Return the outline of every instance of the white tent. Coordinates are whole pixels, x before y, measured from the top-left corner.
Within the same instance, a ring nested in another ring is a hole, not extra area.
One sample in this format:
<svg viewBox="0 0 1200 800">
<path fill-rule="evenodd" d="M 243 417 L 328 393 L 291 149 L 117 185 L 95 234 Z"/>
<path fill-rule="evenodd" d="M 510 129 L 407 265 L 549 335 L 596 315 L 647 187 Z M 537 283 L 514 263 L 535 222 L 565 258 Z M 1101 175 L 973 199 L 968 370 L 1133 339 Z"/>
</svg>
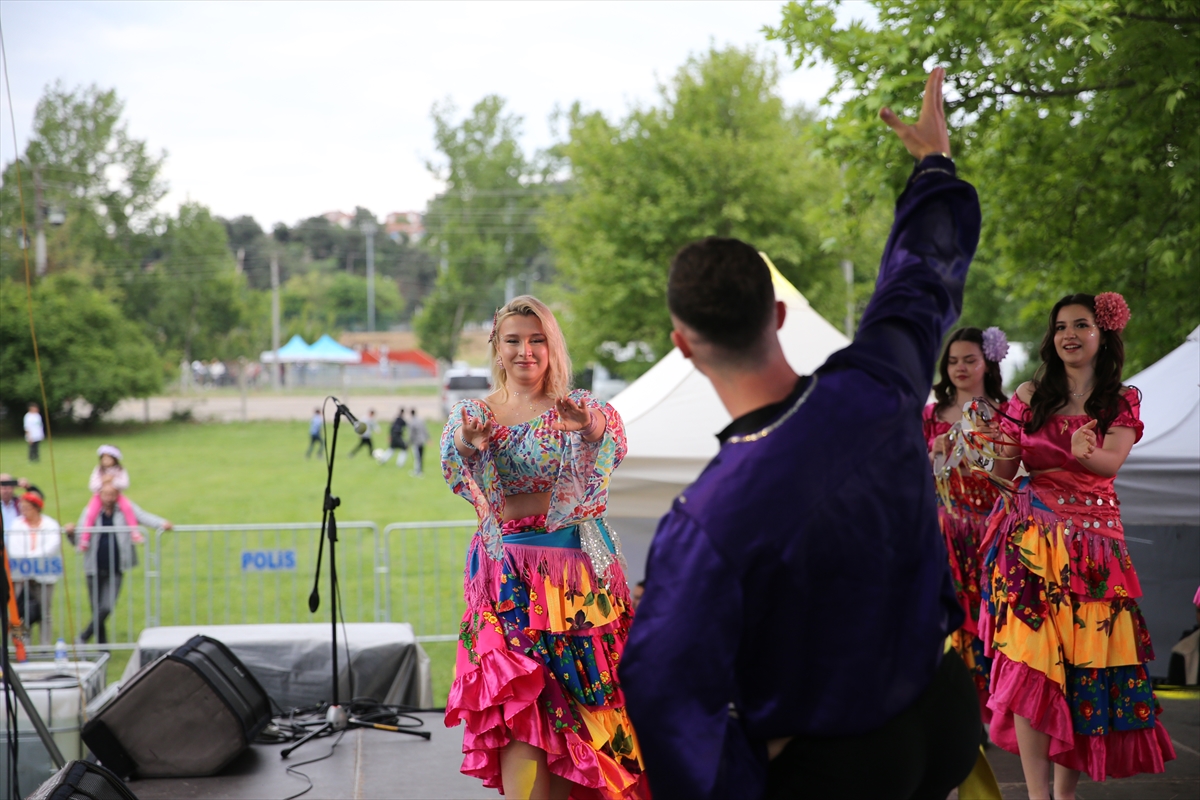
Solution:
<svg viewBox="0 0 1200 800">
<path fill-rule="evenodd" d="M 613 475 L 610 500 L 610 515 L 632 517 L 656 517 L 667 511 L 674 496 L 694 480 L 717 452 L 719 443 L 714 436 L 732 420 L 709 381 L 675 348 L 610 402 L 622 415 L 628 438 L 628 455 Z M 849 340 L 811 307 L 806 299 L 767 259 L 772 275 L 776 297 L 786 303 L 789 310 L 779 335 L 786 358 L 797 374 L 812 374 L 832 353 L 849 345 Z"/>
<path fill-rule="evenodd" d="M 1126 384 L 1138 387 L 1142 393 L 1141 418 L 1145 426 L 1142 440 L 1136 444 L 1119 472 L 1116 483 L 1124 525 L 1181 525 L 1200 526 L 1200 327 L 1196 328 L 1182 345 L 1142 372 L 1125 380 Z"/>
</svg>

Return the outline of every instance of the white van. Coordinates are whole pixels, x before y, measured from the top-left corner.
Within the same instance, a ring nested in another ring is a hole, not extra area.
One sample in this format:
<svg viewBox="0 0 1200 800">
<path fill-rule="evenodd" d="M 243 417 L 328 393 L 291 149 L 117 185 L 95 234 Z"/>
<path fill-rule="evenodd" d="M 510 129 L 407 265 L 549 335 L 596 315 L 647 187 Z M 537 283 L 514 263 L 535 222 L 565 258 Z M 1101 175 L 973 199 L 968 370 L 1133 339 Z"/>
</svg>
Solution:
<svg viewBox="0 0 1200 800">
<path fill-rule="evenodd" d="M 492 390 L 492 378 L 490 369 L 459 367 L 448 368 L 443 375 L 441 403 L 443 416 L 448 416 L 452 407 L 463 399 L 484 399 Z"/>
</svg>

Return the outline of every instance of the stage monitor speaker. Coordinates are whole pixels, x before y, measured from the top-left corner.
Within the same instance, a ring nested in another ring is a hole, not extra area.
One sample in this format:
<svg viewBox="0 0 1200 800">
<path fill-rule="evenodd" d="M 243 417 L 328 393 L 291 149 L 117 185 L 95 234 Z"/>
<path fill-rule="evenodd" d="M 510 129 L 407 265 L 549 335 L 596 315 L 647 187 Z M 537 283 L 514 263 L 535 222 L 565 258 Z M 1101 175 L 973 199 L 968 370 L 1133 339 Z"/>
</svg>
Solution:
<svg viewBox="0 0 1200 800">
<path fill-rule="evenodd" d="M 83 728 L 82 739 L 103 764 L 121 777 L 197 777 L 214 775 L 245 750 L 271 719 L 270 701 L 258 682 L 223 643 L 199 634 L 138 672 Z"/>
<path fill-rule="evenodd" d="M 101 765 L 76 760 L 69 762 L 53 776 L 41 785 L 27 800 L 137 800 L 136 796 L 126 785 L 122 779 Z"/>
</svg>

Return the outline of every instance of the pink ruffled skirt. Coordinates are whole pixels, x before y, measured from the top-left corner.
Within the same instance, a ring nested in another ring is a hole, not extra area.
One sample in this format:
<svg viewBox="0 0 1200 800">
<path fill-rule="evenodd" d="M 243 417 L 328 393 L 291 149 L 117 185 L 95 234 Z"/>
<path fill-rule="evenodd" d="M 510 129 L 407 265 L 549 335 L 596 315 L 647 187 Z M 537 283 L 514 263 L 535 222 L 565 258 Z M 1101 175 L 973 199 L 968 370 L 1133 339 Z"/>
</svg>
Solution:
<svg viewBox="0 0 1200 800">
<path fill-rule="evenodd" d="M 1149 635 L 1135 599 L 1142 593 L 1118 525 L 1070 523 L 1071 504 L 1086 496 L 1087 485 L 1074 486 L 1078 475 L 1054 473 L 1031 489 L 1027 480 L 1006 508 L 999 505 L 990 520 L 986 548 L 987 576 L 979 623 L 980 636 L 993 661 L 988 705 L 992 712 L 990 739 L 1005 749 L 1018 754 L 1014 717 L 1027 718 L 1034 729 L 1050 736 L 1049 756 L 1054 763 L 1084 772 L 1094 781 L 1164 771 L 1164 763 L 1176 757 L 1170 738 L 1156 716 L 1161 712 L 1144 664 L 1154 658 Z M 1106 498 L 1105 511 L 1116 503 Z"/>
<path fill-rule="evenodd" d="M 462 772 L 481 778 L 488 787 L 501 788 L 500 752 L 509 742 L 522 741 L 546 752 L 550 771 L 573 782 L 572 799 L 649 798 L 640 750 L 627 715 L 616 673 L 632 616 L 624 573 L 610 568 L 603 584 L 596 578 L 573 530 L 548 532 L 537 528 L 505 535 L 505 560 L 499 564 L 488 559 L 477 538 L 468 557 L 468 597 L 480 598 L 480 577 L 496 600 L 481 599 L 468 607 L 461 623 L 455 676 L 447 702 L 446 725 L 465 724 Z"/>
</svg>

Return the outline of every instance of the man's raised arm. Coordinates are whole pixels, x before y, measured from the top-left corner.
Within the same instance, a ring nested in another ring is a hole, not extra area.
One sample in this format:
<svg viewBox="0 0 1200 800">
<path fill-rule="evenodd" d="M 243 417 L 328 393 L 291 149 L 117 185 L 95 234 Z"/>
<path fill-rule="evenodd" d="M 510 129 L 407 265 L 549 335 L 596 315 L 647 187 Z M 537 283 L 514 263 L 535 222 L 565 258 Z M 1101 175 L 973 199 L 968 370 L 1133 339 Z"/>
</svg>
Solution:
<svg viewBox="0 0 1200 800">
<path fill-rule="evenodd" d="M 981 221 L 978 199 L 973 186 L 957 179 L 944 115 L 942 95 L 943 68 L 932 70 L 927 81 L 920 118 L 913 126 L 902 123 L 888 107 L 879 113 L 918 162 L 904 192 L 898 200 L 893 227 L 884 251 L 875 292 L 863 316 L 853 345 L 830 360 L 829 367 L 852 361 L 885 379 L 899 382 L 904 389 L 923 398 L 929 393 L 941 339 L 961 313 L 963 290 L 968 269 L 978 243 Z"/>
</svg>

